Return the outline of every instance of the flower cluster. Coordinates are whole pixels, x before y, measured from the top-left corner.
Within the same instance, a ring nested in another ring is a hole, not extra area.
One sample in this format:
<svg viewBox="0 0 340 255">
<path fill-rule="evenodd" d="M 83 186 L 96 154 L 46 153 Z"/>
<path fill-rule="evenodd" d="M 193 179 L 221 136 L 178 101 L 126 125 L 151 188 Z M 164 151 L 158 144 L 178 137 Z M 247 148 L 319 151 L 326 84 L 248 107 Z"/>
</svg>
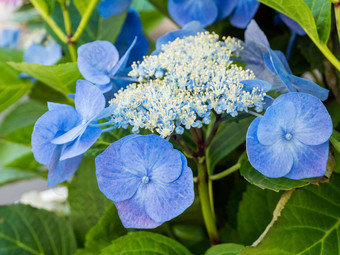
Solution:
<svg viewBox="0 0 340 255">
<path fill-rule="evenodd" d="M 230 57 L 237 54 L 241 48 L 239 42 L 233 38 L 224 38 L 220 42 L 217 35 L 206 32 L 194 36 L 190 36 L 178 39 L 168 44 L 162 45 L 162 51 L 157 55 L 146 57 L 142 63 L 134 64 L 130 75 L 139 80 L 140 84 L 131 84 L 125 90 L 120 90 L 109 103 L 118 105 L 112 116 L 112 123 L 117 127 L 127 128 L 129 124 L 133 127 L 133 131 L 137 133 L 140 127 L 155 130 L 163 137 L 169 137 L 174 131 L 178 134 L 183 133 L 184 128 L 199 127 L 210 122 L 210 115 L 213 110 L 218 114 L 226 113 L 235 116 L 241 111 L 246 111 L 250 108 L 255 108 L 256 111 L 262 111 L 265 93 L 268 89 L 268 84 L 262 81 L 256 81 L 257 86 L 248 86 L 248 81 L 255 78 L 252 73 L 232 64 Z"/>
</svg>

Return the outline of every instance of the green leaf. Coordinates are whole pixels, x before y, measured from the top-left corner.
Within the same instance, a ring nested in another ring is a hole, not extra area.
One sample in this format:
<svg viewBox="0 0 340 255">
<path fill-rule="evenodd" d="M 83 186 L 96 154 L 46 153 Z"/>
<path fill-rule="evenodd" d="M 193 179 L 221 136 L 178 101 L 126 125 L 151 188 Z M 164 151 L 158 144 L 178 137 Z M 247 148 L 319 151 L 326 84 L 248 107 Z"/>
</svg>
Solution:
<svg viewBox="0 0 340 255">
<path fill-rule="evenodd" d="M 95 225 L 96 225 L 110 203 L 110 201 L 105 196 L 99 189 L 95 173 L 95 169 L 94 158 L 84 158 L 76 174 L 72 180 L 69 186 L 69 192 L 68 201 L 70 205 L 70 211 L 71 209 L 70 218 L 71 222 L 74 227 L 77 237 L 82 243 L 86 233 Z"/>
<path fill-rule="evenodd" d="M 13 50 L 7 50 L 0 48 L 0 75 L 1 79 L 0 80 L 0 112 L 1 112 L 13 104 L 23 96 L 29 92 L 32 85 L 30 81 L 26 80 L 22 80 L 18 78 L 18 72 L 9 66 L 6 62 L 9 61 L 17 61 L 22 59 L 22 52 L 17 51 Z"/>
<path fill-rule="evenodd" d="M 73 0 L 74 4 L 80 13 L 81 15 L 85 15 L 84 14 L 86 11 L 90 2 L 94 1 L 96 0 Z"/>
<path fill-rule="evenodd" d="M 13 255 L 19 254 L 22 255 L 42 254 L 47 255 L 70 255 L 75 253 L 76 245 L 74 235 L 71 227 L 68 222 L 51 212 L 31 207 L 31 206 L 19 204 L 4 207 L 0 207 L 0 254 Z"/>
<path fill-rule="evenodd" d="M 98 32 L 96 39 L 97 40 L 106 40 L 114 43 L 120 33 L 121 29 L 124 24 L 127 15 L 127 11 L 122 13 L 105 19 L 101 17 L 100 16 L 97 30 Z"/>
<path fill-rule="evenodd" d="M 212 247 L 206 251 L 205 255 L 238 255 L 239 253 L 244 247 L 243 245 L 237 244 L 227 243 L 229 244 L 223 244 L 217 245 Z"/>
<path fill-rule="evenodd" d="M 221 124 L 218 131 L 207 150 L 207 161 L 209 173 L 213 173 L 214 168 L 219 161 L 226 156 L 246 140 L 245 139 L 247 130 L 253 118 L 247 118 L 236 122 L 231 122 L 233 123 L 227 122 Z"/>
<path fill-rule="evenodd" d="M 0 165 L 5 165 L 10 163 L 16 159 L 25 155 L 31 152 L 31 151 L 30 147 L 25 146 L 9 142 L 3 141 L 0 140 Z"/>
<path fill-rule="evenodd" d="M 48 15 L 52 12 L 55 5 L 55 0 L 31 0 L 31 2 L 36 9 L 40 12 L 44 13 Z"/>
<path fill-rule="evenodd" d="M 13 110 L 6 114 L 0 125 L 0 136 L 6 135 L 7 134 L 20 128 L 28 126 L 35 123 L 35 122 L 47 109 L 47 107 L 43 105 L 36 101 L 31 100 L 20 104 L 16 106 Z"/>
<path fill-rule="evenodd" d="M 266 227 L 270 222 L 272 218 L 275 207 L 281 196 L 281 193 L 268 190 L 263 190 L 253 185 L 248 185 L 246 190 L 243 194 L 243 198 L 239 205 L 239 208 L 237 216 L 237 230 L 239 234 L 241 240 L 243 244 L 250 245 L 262 234 Z"/>
<path fill-rule="evenodd" d="M 271 228 L 260 244 L 256 247 L 252 248 L 248 247 L 241 251 L 241 255 L 249 254 L 254 255 L 258 254 L 265 255 L 288 255 L 307 254 L 311 255 L 330 254 L 340 254 L 339 236 L 340 228 L 340 174 L 333 174 L 329 183 L 322 183 L 318 185 L 311 185 L 305 188 L 296 190 L 286 204 L 278 219 Z"/>
<path fill-rule="evenodd" d="M 113 254 L 117 255 L 124 254 L 153 255 L 188 255 L 192 254 L 181 244 L 170 238 L 155 233 L 147 232 L 141 231 L 143 232 L 133 232 L 125 236 L 121 237 L 117 239 L 109 246 L 103 250 L 100 254 L 103 255 L 109 255 Z"/>
<path fill-rule="evenodd" d="M 77 255 L 86 254 L 91 254 L 95 255 L 99 253 L 102 249 L 111 244 L 112 241 L 126 234 L 127 231 L 122 224 L 118 215 L 118 212 L 113 202 L 107 209 L 103 216 L 101 218 L 99 222 L 86 234 L 85 249 L 78 250 Z"/>
<path fill-rule="evenodd" d="M 249 182 L 263 189 L 269 189 L 275 191 L 285 190 L 289 190 L 293 188 L 302 187 L 310 184 L 311 181 L 317 180 L 317 178 L 304 179 L 300 180 L 294 180 L 283 177 L 279 178 L 270 178 L 263 175 L 258 171 L 252 167 L 245 152 L 240 158 L 241 167 L 240 170 L 240 174 Z"/>
<path fill-rule="evenodd" d="M 10 65 L 16 69 L 29 75 L 43 82 L 47 85 L 56 90 L 66 95 L 70 93 L 74 93 L 75 91 L 76 81 L 83 78 L 82 77 L 77 67 L 77 63 L 71 63 L 59 64 L 51 66 L 43 65 L 32 63 L 24 63 L 26 62 L 17 63 L 11 62 Z"/>
<path fill-rule="evenodd" d="M 340 153 L 340 133 L 335 130 L 333 130 L 333 132 L 330 138 L 330 141 L 336 150 Z"/>
</svg>

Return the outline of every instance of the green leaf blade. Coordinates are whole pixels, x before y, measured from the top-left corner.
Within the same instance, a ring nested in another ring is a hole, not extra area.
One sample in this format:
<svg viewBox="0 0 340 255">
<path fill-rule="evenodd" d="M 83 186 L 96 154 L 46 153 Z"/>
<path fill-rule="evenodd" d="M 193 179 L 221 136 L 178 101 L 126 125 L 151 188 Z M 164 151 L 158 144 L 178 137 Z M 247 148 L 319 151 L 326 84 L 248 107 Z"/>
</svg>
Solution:
<svg viewBox="0 0 340 255">
<path fill-rule="evenodd" d="M 244 248 L 244 246 L 239 244 L 227 243 L 229 244 L 223 244 L 217 245 L 212 247 L 206 251 L 205 255 L 238 255 L 240 251 Z"/>
</svg>

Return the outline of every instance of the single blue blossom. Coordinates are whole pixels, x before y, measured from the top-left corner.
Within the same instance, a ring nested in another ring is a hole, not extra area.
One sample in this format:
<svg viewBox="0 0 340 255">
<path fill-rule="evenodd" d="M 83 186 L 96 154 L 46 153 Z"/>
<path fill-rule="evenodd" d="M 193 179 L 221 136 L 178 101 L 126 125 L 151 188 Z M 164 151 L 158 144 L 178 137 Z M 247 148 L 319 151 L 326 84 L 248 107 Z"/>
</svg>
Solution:
<svg viewBox="0 0 340 255">
<path fill-rule="evenodd" d="M 193 203 L 194 198 L 193 175 L 191 169 L 187 166 L 187 162 L 185 156 L 180 151 L 173 149 L 172 144 L 161 138 L 155 135 L 129 135 L 113 143 L 102 153 L 96 157 L 96 172 L 99 188 L 109 199 L 113 200 L 117 208 L 121 221 L 126 228 L 154 228 L 171 219 L 179 215 Z"/>
<path fill-rule="evenodd" d="M 131 51 L 136 42 L 137 38 L 135 38 L 123 56 L 119 59 L 119 53 L 117 49 L 111 42 L 105 41 L 96 41 L 89 43 L 81 45 L 78 49 L 78 67 L 80 72 L 85 79 L 97 85 L 101 89 L 103 93 L 107 92 L 112 89 L 112 80 L 122 79 L 121 73 L 123 72 L 126 67 L 127 62 Z"/>
<path fill-rule="evenodd" d="M 228 16 L 232 12 L 238 1 L 236 0 L 230 0 L 226 1 L 222 0 L 168 0 L 168 10 L 170 15 L 175 22 L 182 27 L 183 27 L 188 23 L 192 21 L 197 21 L 201 23 L 203 27 L 205 27 L 211 24 Z"/>
<path fill-rule="evenodd" d="M 281 92 L 279 93 L 296 92 L 300 92 L 312 94 L 322 100 L 326 100 L 328 96 L 329 91 L 308 80 L 298 77 L 293 75 L 290 69 L 287 61 L 284 55 L 281 51 L 272 51 L 266 36 L 253 19 L 250 23 L 245 32 L 244 50 L 240 51 L 241 60 L 247 63 L 247 69 L 252 70 L 258 79 L 265 80 L 273 85 L 272 89 Z"/>
<path fill-rule="evenodd" d="M 8 49 L 12 49 L 17 47 L 18 45 L 19 40 L 21 32 L 21 30 L 19 29 L 3 29 L 0 38 L 0 47 Z"/>
<path fill-rule="evenodd" d="M 123 13 L 125 11 L 127 11 L 132 1 L 133 0 L 102 0 L 100 4 L 99 5 L 98 10 L 100 14 L 103 18 L 109 18 L 109 17 Z"/>
<path fill-rule="evenodd" d="M 111 106 L 105 109 L 105 99 L 100 90 L 96 87 L 86 81 L 78 81 L 75 97 L 75 109 L 68 105 L 52 103 L 48 104 L 49 110 L 39 118 L 35 124 L 32 136 L 32 151 L 36 160 L 42 164 L 48 165 L 49 170 L 48 179 L 48 186 L 50 186 L 63 182 L 73 175 L 80 163 L 84 152 L 88 150 L 98 138 L 102 132 L 101 128 L 90 125 L 91 123 L 108 116 L 115 106 Z"/>
<path fill-rule="evenodd" d="M 293 92 L 279 96 L 267 110 L 263 117 L 256 118 L 251 124 L 248 130 L 246 140 L 248 158 L 253 167 L 266 176 L 273 178 L 285 177 L 292 179 L 301 179 L 325 175 L 329 149 L 328 139 L 332 133 L 332 120 L 325 107 L 319 99 L 309 94 Z"/>
<path fill-rule="evenodd" d="M 301 36 L 305 35 L 306 33 L 302 27 L 295 21 L 287 16 L 281 13 L 278 14 L 278 15 L 280 19 L 284 22 L 287 27 L 288 25 L 289 29 L 290 29 L 298 35 Z"/>
<path fill-rule="evenodd" d="M 242 28 L 242 29 L 246 28 L 249 23 L 255 15 L 259 7 L 260 3 L 256 0 L 238 0 L 235 8 L 231 14 L 229 15 L 229 19 L 232 25 L 238 28 Z M 227 2 L 229 1 L 224 1 Z"/>
</svg>

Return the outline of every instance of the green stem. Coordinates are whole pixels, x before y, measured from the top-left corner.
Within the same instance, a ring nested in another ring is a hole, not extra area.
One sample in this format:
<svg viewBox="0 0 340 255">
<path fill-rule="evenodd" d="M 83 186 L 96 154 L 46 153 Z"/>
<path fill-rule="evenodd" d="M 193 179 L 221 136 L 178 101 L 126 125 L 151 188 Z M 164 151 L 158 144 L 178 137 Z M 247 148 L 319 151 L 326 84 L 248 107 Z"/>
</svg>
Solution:
<svg viewBox="0 0 340 255">
<path fill-rule="evenodd" d="M 317 42 L 310 37 L 314 43 L 324 55 L 332 64 L 339 72 L 340 70 L 340 62 L 329 49 L 326 44 L 322 44 L 319 42 Z"/>
<path fill-rule="evenodd" d="M 38 0 L 31 0 L 31 2 L 43 18 L 45 21 L 51 28 L 54 32 L 59 38 L 62 42 L 67 43 L 68 40 L 66 35 L 65 34 L 59 27 L 46 11 L 42 8 L 41 7 Z"/>
<path fill-rule="evenodd" d="M 81 36 L 88 22 L 93 11 L 97 4 L 98 0 L 92 0 L 88 5 L 87 9 L 85 12 L 75 33 L 71 39 L 72 42 L 77 42 Z"/>
<path fill-rule="evenodd" d="M 213 245 L 218 243 L 219 241 L 218 232 L 216 227 L 215 218 L 212 212 L 212 207 L 211 209 L 209 194 L 208 180 L 208 176 L 206 162 L 204 159 L 199 161 L 198 164 L 198 189 L 201 205 L 204 220 L 206 227 L 210 240 Z"/>
<path fill-rule="evenodd" d="M 236 163 L 235 165 L 219 173 L 214 175 L 210 175 L 209 178 L 212 181 L 218 180 L 227 176 L 235 172 L 239 169 L 240 169 L 241 165 L 240 163 Z"/>
<path fill-rule="evenodd" d="M 339 38 L 340 34 L 340 5 L 339 0 L 338 1 L 334 3 L 334 10 L 336 23 L 337 31 L 339 39 L 340 41 L 340 36 Z"/>
<path fill-rule="evenodd" d="M 67 34 L 68 42 L 67 42 L 71 57 L 73 62 L 74 62 L 77 60 L 77 56 L 76 47 L 75 43 L 70 40 L 70 39 L 72 36 L 72 29 L 68 5 L 67 7 L 65 3 L 64 5 L 62 5 L 63 16 L 64 20 L 65 28 Z"/>
</svg>

